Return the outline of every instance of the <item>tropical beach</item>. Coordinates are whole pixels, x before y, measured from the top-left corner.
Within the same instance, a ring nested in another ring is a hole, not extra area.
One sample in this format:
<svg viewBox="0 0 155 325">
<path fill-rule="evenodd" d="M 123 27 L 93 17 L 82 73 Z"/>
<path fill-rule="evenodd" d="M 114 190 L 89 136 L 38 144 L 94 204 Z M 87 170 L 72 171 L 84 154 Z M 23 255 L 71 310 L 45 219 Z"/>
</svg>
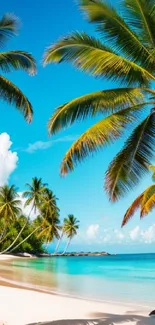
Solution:
<svg viewBox="0 0 155 325">
<path fill-rule="evenodd" d="M 92 325 L 153 325 L 155 321 L 155 293 L 154 289 L 155 275 L 155 223 L 154 219 L 155 197 L 155 88 L 155 0 L 77 0 L 37 1 L 27 0 L 25 4 L 15 1 L 9 0 L 1 4 L 0 31 L 0 110 L 1 114 L 0 133 L 0 325 Z"/>
</svg>

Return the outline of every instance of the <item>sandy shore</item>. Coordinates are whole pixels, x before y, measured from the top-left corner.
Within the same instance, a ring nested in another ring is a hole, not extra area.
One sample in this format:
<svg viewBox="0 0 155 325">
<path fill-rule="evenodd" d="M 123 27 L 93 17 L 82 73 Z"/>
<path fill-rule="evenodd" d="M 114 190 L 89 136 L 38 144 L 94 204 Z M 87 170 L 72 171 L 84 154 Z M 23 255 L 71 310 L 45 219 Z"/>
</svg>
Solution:
<svg viewBox="0 0 155 325">
<path fill-rule="evenodd" d="M 53 325 L 91 325 L 89 324 L 102 325 L 124 324 L 133 325 L 155 325 L 155 319 L 147 317 L 149 310 L 139 307 L 137 308 L 130 305 L 124 305 L 96 302 L 61 296 L 36 292 L 30 290 L 20 289 L 10 287 L 0 286 L 0 324 L 15 325 L 28 325 L 37 324 L 41 322 Z"/>
<path fill-rule="evenodd" d="M 0 325 L 34 325 L 38 324 L 59 325 L 117 325 L 121 324 L 124 325 L 155 325 L 155 318 L 148 317 L 148 315 L 151 310 L 140 306 L 124 305 L 117 303 L 101 302 L 91 301 L 54 294 L 50 294 L 23 288 L 19 286 L 17 287 L 8 282 L 0 281 Z M 15 258 L 15 256 L 7 255 L 1 255 L 0 260 L 10 259 Z"/>
</svg>

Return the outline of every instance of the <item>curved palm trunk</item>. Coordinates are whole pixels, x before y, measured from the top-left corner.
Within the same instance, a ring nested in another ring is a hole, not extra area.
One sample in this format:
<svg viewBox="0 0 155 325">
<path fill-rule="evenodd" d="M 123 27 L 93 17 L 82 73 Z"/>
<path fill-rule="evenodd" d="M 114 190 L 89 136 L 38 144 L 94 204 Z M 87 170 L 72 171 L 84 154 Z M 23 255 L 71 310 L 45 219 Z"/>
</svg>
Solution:
<svg viewBox="0 0 155 325">
<path fill-rule="evenodd" d="M 27 225 L 31 214 L 33 209 L 33 206 L 30 211 L 27 219 L 24 225 L 19 233 L 15 239 L 8 248 L 1 252 L 0 251 L 0 255 L 9 251 L 10 249 L 10 248 L 14 247 L 13 246 L 16 242 L 24 230 L 26 226 Z"/>
<path fill-rule="evenodd" d="M 7 248 L 1 252 L 0 251 L 0 255 L 5 253 L 9 251 L 10 249 L 16 242 L 22 233 L 26 226 L 28 222 L 27 220 L 26 223 L 24 225 L 15 239 L 8 248 Z"/>
<path fill-rule="evenodd" d="M 61 254 L 64 255 L 65 254 L 70 244 L 72 238 L 70 237 L 65 248 L 63 253 Z"/>
<path fill-rule="evenodd" d="M 10 250 L 10 252 L 12 252 L 22 244 L 33 235 L 36 231 L 40 229 L 40 226 L 36 228 L 25 238 L 17 245 Z"/>
<path fill-rule="evenodd" d="M 63 237 L 63 234 L 65 233 L 62 232 L 59 239 L 56 247 L 53 255 L 55 255 L 56 254 L 58 250 Z"/>
</svg>

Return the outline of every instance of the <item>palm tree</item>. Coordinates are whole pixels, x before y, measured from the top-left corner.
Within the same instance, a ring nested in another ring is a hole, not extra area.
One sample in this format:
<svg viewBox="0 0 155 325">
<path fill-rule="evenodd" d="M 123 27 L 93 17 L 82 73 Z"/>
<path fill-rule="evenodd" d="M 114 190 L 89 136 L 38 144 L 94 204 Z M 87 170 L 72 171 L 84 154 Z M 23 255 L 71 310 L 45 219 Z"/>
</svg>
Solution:
<svg viewBox="0 0 155 325">
<path fill-rule="evenodd" d="M 20 89 L 4 76 L 0 75 L 0 98 L 5 101 L 16 106 L 18 110 L 22 113 L 27 122 L 31 122 L 32 118 L 33 112 L 31 104 L 27 98 Z M 18 50 L 14 50 L 12 51 L 6 51 L 0 52 L 0 66 L 2 73 L 9 72 L 13 70 L 18 70 L 20 69 L 25 71 L 31 75 L 33 75 L 36 71 L 35 61 L 31 54 L 24 51 Z M 7 40 L 11 37 L 16 35 L 18 30 L 18 19 L 14 15 L 6 14 L 1 18 L 0 23 L 0 46 L 3 46 Z"/>
<path fill-rule="evenodd" d="M 48 246 L 49 242 L 53 241 L 55 239 L 53 238 L 59 239 L 60 222 L 59 217 L 59 209 L 57 206 L 57 202 L 56 204 L 57 199 L 56 197 L 50 189 L 46 188 L 40 209 L 42 215 L 44 219 L 42 226 L 43 228 L 39 236 L 44 237 L 46 244 L 46 249 Z"/>
<path fill-rule="evenodd" d="M 26 184 L 28 188 L 28 190 L 23 193 L 23 198 L 25 198 L 27 199 L 25 203 L 25 207 L 31 205 L 31 206 L 30 215 L 33 210 L 36 212 L 36 210 L 40 208 L 40 206 L 42 203 L 45 192 L 46 190 L 47 192 L 46 185 L 47 184 L 43 184 L 41 178 L 34 177 L 33 179 L 32 177 L 32 184 Z"/>
<path fill-rule="evenodd" d="M 149 214 L 155 206 L 155 184 L 153 184 L 150 186 L 141 193 L 134 201 L 128 209 L 125 214 L 122 223 L 122 227 L 126 225 L 128 222 L 134 215 L 137 210 L 140 209 L 140 218 L 142 218 Z M 151 166 L 153 165 L 149 166 L 150 170 L 152 170 L 153 173 L 152 178 L 152 179 L 155 183 L 155 166 Z"/>
<path fill-rule="evenodd" d="M 47 248 L 49 243 L 53 241 L 55 240 L 53 239 L 59 239 L 60 221 L 57 215 L 53 215 L 52 217 L 45 218 L 42 224 L 42 228 L 39 233 L 38 238 L 42 237 L 43 238 L 45 243 L 46 243 L 46 248 Z"/>
<path fill-rule="evenodd" d="M 69 217 L 67 218 L 65 218 L 64 221 L 63 227 L 63 231 L 66 235 L 68 239 L 68 241 L 63 253 L 64 254 L 65 254 L 73 237 L 77 234 L 77 230 L 79 229 L 79 221 L 74 217 L 75 216 L 71 214 L 67 216 Z"/>
<path fill-rule="evenodd" d="M 48 125 L 49 134 L 53 134 L 77 121 L 92 117 L 101 116 L 100 120 L 82 134 L 71 147 L 66 154 L 62 162 L 61 169 L 62 175 L 74 170 L 75 166 L 89 155 L 100 150 L 104 146 L 108 145 L 124 135 L 125 130 L 129 126 L 134 128 L 131 134 L 125 143 L 123 148 L 112 161 L 106 173 L 105 188 L 111 200 L 116 201 L 140 181 L 142 177 L 147 171 L 147 167 L 151 164 L 151 160 L 154 156 L 155 134 L 155 92 L 154 88 L 155 74 L 155 8 L 153 0 L 121 0 L 121 14 L 113 7 L 103 0 L 78 0 L 81 9 L 90 23 L 93 23 L 100 34 L 100 39 L 93 37 L 81 32 L 74 32 L 59 40 L 47 49 L 44 55 L 44 65 L 51 63 L 71 62 L 77 68 L 96 77 L 105 78 L 119 83 L 119 87 L 115 89 L 102 90 L 88 94 L 72 100 L 58 107 L 50 119 Z"/>
<path fill-rule="evenodd" d="M 10 188 L 8 185 L 3 185 L 5 186 L 0 187 L 0 218 L 5 221 L 4 222 L 6 228 L 4 229 L 7 229 L 9 223 L 14 222 L 21 213 L 21 207 L 20 209 L 21 201 L 19 200 L 19 196 L 16 189 L 15 190 L 15 186 L 13 184 Z M 0 254 L 9 251 L 9 250 L 15 243 L 18 239 L 22 232 L 24 228 L 24 226 L 17 235 L 14 240 L 4 251 L 0 252 Z M 2 238 L 0 239 L 3 239 L 3 233 L 6 234 L 6 233 L 3 229 Z"/>
<path fill-rule="evenodd" d="M 59 216 L 59 209 L 58 209 L 56 201 L 57 199 L 56 197 L 50 189 L 46 188 L 45 187 L 44 196 L 43 194 L 40 206 L 40 210 L 43 214 L 45 219 L 49 216 L 51 216 L 57 212 Z"/>
<path fill-rule="evenodd" d="M 46 240 L 46 244 L 47 244 L 55 238 L 59 239 L 59 232 L 60 226 L 58 225 L 60 222 L 58 216 L 59 218 L 59 209 L 57 208 L 56 201 L 57 199 L 53 192 L 46 187 L 46 184 L 43 184 L 41 178 L 39 179 L 35 177 L 35 178 L 32 179 L 32 185 L 28 184 L 27 185 L 29 189 L 30 190 L 25 192 L 24 191 L 23 196 L 27 198 L 27 200 L 25 204 L 27 206 L 31 204 L 32 208 L 30 212 L 31 213 L 34 208 L 35 212 L 38 209 L 40 212 L 40 216 L 37 217 L 33 224 L 33 228 L 31 233 L 26 237 L 11 250 L 11 252 L 18 248 L 21 245 L 30 238 L 33 234 L 38 232 L 38 238 L 42 237 Z M 29 216 L 27 222 L 29 221 L 30 214 Z"/>
<path fill-rule="evenodd" d="M 20 209 L 21 202 L 19 198 L 19 196 L 16 189 L 14 185 L 10 186 L 6 185 L 0 187 L 0 218 L 4 219 L 5 223 L 6 224 L 7 224 L 12 221 L 15 221 L 16 217 L 20 215 L 21 213 L 21 207 Z"/>
<path fill-rule="evenodd" d="M 60 231 L 62 232 L 60 232 L 58 241 L 54 252 L 54 255 L 56 255 L 58 251 L 64 235 L 63 225 L 61 226 L 60 227 Z"/>
</svg>

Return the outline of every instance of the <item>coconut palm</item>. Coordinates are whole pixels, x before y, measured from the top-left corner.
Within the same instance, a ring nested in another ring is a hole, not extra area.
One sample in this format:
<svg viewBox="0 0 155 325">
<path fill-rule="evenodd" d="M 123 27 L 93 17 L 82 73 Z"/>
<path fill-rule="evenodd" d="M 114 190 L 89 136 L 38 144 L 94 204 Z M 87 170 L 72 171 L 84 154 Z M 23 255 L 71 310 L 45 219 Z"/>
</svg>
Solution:
<svg viewBox="0 0 155 325">
<path fill-rule="evenodd" d="M 116 201 L 140 181 L 142 177 L 147 171 L 147 167 L 151 164 L 151 160 L 154 155 L 155 135 L 155 93 L 154 89 L 155 73 L 155 8 L 153 0 L 121 0 L 121 13 L 105 1 L 99 0 L 78 0 L 81 9 L 84 13 L 89 22 L 94 24 L 99 35 L 100 39 L 82 32 L 74 32 L 59 40 L 47 49 L 44 55 L 44 65 L 51 63 L 55 63 L 70 62 L 77 68 L 96 77 L 112 80 L 119 83 L 119 87 L 115 89 L 102 90 L 88 94 L 72 100 L 58 107 L 50 119 L 48 125 L 49 133 L 54 134 L 78 121 L 99 116 L 102 118 L 82 134 L 71 147 L 66 154 L 62 162 L 61 169 L 61 174 L 66 174 L 70 171 L 73 171 L 75 166 L 89 155 L 100 150 L 103 147 L 112 143 L 119 138 L 124 137 L 124 133 L 128 126 L 133 127 L 132 133 L 125 143 L 123 148 L 113 160 L 108 168 L 106 175 L 105 187 L 112 201 Z"/>
<path fill-rule="evenodd" d="M 60 232 L 58 241 L 54 252 L 54 255 L 56 255 L 58 251 L 64 235 L 63 224 L 60 228 Z"/>
<path fill-rule="evenodd" d="M 23 198 L 26 198 L 25 207 L 31 205 L 31 206 L 30 215 L 33 210 L 36 212 L 36 210 L 40 208 L 40 206 L 42 203 L 43 198 L 46 190 L 46 184 L 43 184 L 42 179 L 40 178 L 35 177 L 33 178 L 32 179 L 32 184 L 28 184 L 27 182 L 26 186 L 28 187 L 28 190 L 23 193 Z"/>
<path fill-rule="evenodd" d="M 56 204 L 57 199 L 56 197 L 50 189 L 46 188 L 40 209 L 41 213 L 43 217 L 42 231 L 41 231 L 39 236 L 43 237 L 46 243 L 46 249 L 48 246 L 49 242 L 53 241 L 55 239 L 53 238 L 59 239 L 60 222 L 59 217 L 59 209 L 57 206 L 57 202 Z"/>
<path fill-rule="evenodd" d="M 32 179 L 32 185 L 28 184 L 27 185 L 29 189 L 29 191 L 24 192 L 23 196 L 27 198 L 26 205 L 27 206 L 31 204 L 32 208 L 30 212 L 34 209 L 36 213 L 37 208 L 40 212 L 40 215 L 34 220 L 32 232 L 27 235 L 29 236 L 26 237 L 11 250 L 11 252 L 15 250 L 26 241 L 35 233 L 37 234 L 38 232 L 38 238 L 42 237 L 46 242 L 47 246 L 50 241 L 51 241 L 55 238 L 59 239 L 59 232 L 58 232 L 60 228 L 58 224 L 60 223 L 59 218 L 59 209 L 57 208 L 56 201 L 57 199 L 53 192 L 46 187 L 46 184 L 43 184 L 41 178 L 39 179 L 35 177 L 35 178 Z M 30 218 L 28 218 L 27 223 L 29 219 Z"/>
<path fill-rule="evenodd" d="M 4 219 L 6 225 L 7 224 L 10 222 L 15 221 L 18 215 L 19 216 L 21 212 L 21 207 L 20 209 L 21 202 L 19 198 L 19 196 L 16 189 L 14 185 L 11 186 L 5 185 L 1 187 L 0 188 L 0 218 Z"/>
<path fill-rule="evenodd" d="M 56 197 L 50 189 L 46 188 L 45 187 L 44 195 L 42 197 L 40 208 L 40 210 L 43 214 L 44 218 L 48 218 L 46 217 L 51 216 L 57 212 L 59 215 L 59 209 L 58 209 L 56 201 L 57 199 Z"/>
<path fill-rule="evenodd" d="M 155 184 L 152 184 L 139 195 L 134 201 L 128 209 L 125 214 L 122 223 L 122 227 L 126 225 L 130 219 L 134 216 L 135 213 L 139 208 L 140 212 L 140 218 L 142 218 L 149 214 L 155 207 Z M 152 181 L 154 181 L 155 183 L 155 166 L 150 165 L 149 168 L 153 173 L 152 177 Z"/>
<path fill-rule="evenodd" d="M 4 220 L 5 227 L 2 232 L 2 236 L 1 239 L 3 239 L 3 235 L 5 235 L 7 230 L 8 224 L 14 222 L 21 213 L 21 207 L 20 209 L 21 201 L 19 200 L 19 196 L 16 189 L 14 185 L 11 186 L 5 185 L 1 187 L 0 188 L 0 217 L 3 221 Z M 4 251 L 0 252 L 0 254 L 9 251 L 9 250 L 15 243 L 17 241 L 23 230 L 23 228 L 22 228 L 13 241 Z"/>
<path fill-rule="evenodd" d="M 46 250 L 50 242 L 54 241 L 55 239 L 59 239 L 60 221 L 57 215 L 52 215 L 54 216 L 45 218 L 42 224 L 42 228 L 39 232 L 39 233 L 38 237 L 41 238 L 41 236 L 46 244 Z"/>
<path fill-rule="evenodd" d="M 0 75 L 0 98 L 11 104 L 15 105 L 18 110 L 22 113 L 27 122 L 31 122 L 32 118 L 33 112 L 31 104 L 27 98 L 19 88 L 9 80 L 2 75 Z M 24 51 L 18 50 L 14 50 L 12 51 L 4 51 L 0 52 L 0 68 L 2 73 L 7 73 L 13 70 L 23 70 L 32 75 L 36 72 L 36 68 L 34 59 L 31 54 Z M 6 14 L 1 18 L 0 23 L 0 46 L 3 47 L 6 41 L 11 37 L 16 35 L 18 30 L 18 19 L 14 15 Z"/>
<path fill-rule="evenodd" d="M 77 234 L 77 230 L 79 229 L 79 221 L 74 217 L 75 216 L 71 214 L 67 216 L 69 217 L 64 219 L 63 228 L 63 234 L 64 232 L 68 239 L 68 240 L 67 244 L 64 250 L 63 254 L 65 254 L 68 248 L 73 237 Z"/>
</svg>

